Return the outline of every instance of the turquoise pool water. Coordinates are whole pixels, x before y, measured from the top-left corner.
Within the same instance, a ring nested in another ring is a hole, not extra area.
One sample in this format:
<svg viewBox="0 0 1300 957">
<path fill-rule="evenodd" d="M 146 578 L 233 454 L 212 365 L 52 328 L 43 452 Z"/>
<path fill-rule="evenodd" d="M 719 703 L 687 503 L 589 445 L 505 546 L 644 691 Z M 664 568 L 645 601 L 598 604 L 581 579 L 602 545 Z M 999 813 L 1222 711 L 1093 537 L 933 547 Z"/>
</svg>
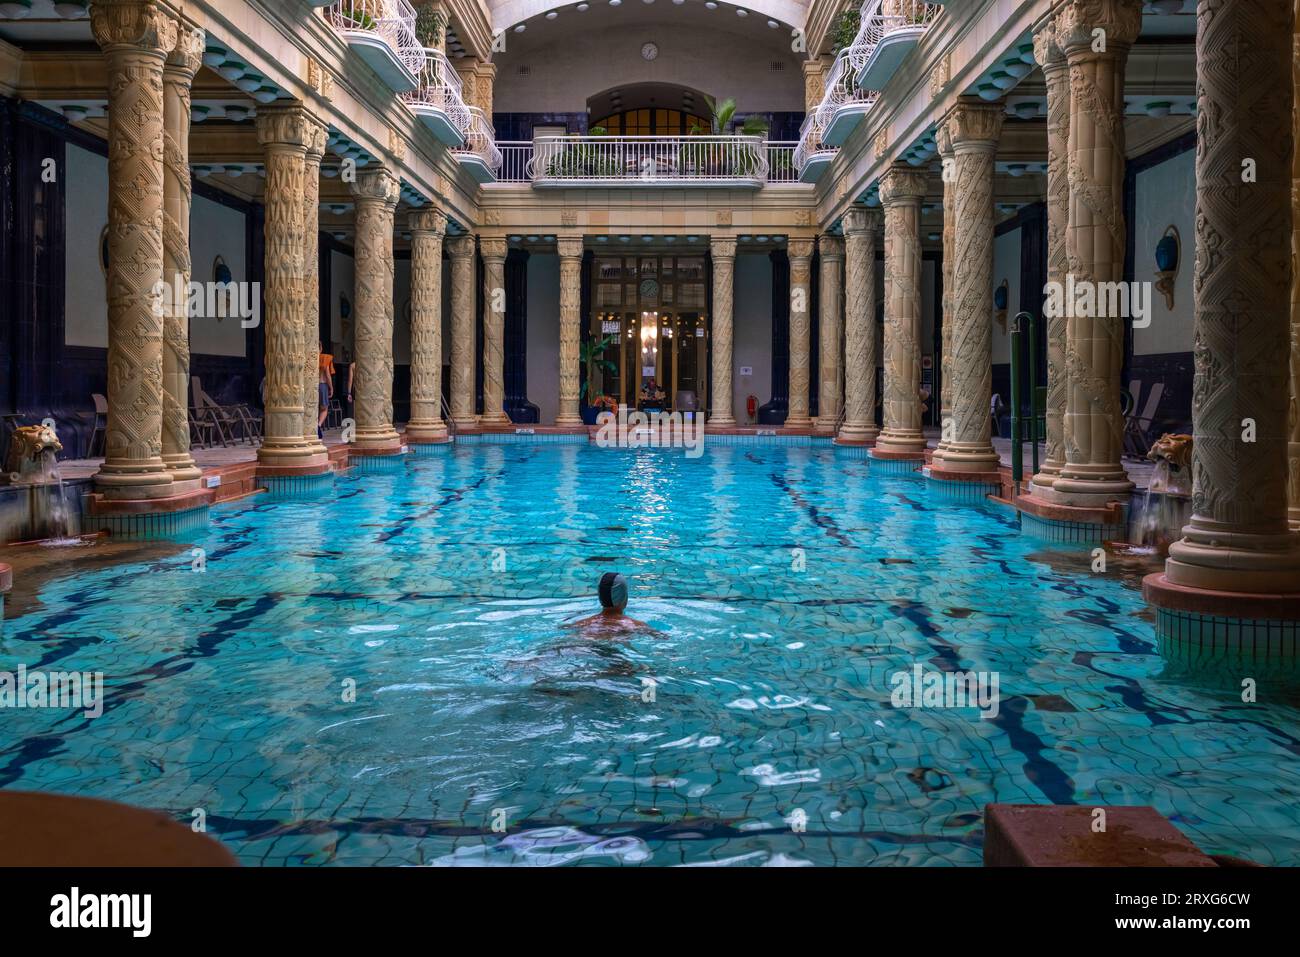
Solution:
<svg viewBox="0 0 1300 957">
<path fill-rule="evenodd" d="M 575 446 L 479 446 L 439 450 L 390 474 L 349 475 L 315 502 L 259 501 L 215 509 L 212 527 L 195 538 L 207 568 L 199 573 L 188 546 L 154 559 L 49 580 L 36 607 L 6 623 L 0 666 L 105 672 L 104 716 L 52 710 L 0 711 L 0 786 L 99 796 L 162 809 L 187 822 L 201 808 L 208 828 L 249 864 L 979 864 L 982 808 L 988 802 L 1154 804 L 1205 850 L 1287 865 L 1300 861 L 1300 713 L 1288 702 L 1245 704 L 1233 689 L 1166 676 L 1140 596 L 1117 580 L 1047 561 L 1004 511 L 939 503 L 921 479 L 872 476 L 869 463 L 817 448 L 711 447 L 695 461 L 674 450 L 607 451 Z M 975 707 L 902 709 L 891 704 L 891 675 L 922 668 L 997 673 L 998 716 L 984 720 Z M 630 613 L 656 631 L 617 641 L 586 640 L 563 625 L 596 609 L 595 582 L 608 569 L 632 578 Z"/>
</svg>

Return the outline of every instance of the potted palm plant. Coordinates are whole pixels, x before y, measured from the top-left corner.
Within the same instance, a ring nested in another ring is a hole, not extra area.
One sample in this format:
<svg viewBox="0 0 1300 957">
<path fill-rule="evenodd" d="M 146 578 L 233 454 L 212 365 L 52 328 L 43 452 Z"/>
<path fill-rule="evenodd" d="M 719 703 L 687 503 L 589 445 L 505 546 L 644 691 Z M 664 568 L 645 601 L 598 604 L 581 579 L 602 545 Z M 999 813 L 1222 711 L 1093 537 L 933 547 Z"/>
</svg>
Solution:
<svg viewBox="0 0 1300 957">
<path fill-rule="evenodd" d="M 717 176 L 722 175 L 745 175 L 754 171 L 760 163 L 757 152 L 748 148 L 740 149 L 733 160 L 715 141 L 711 144 L 685 142 L 680 148 L 678 157 L 679 169 L 688 174 Z M 710 112 L 710 129 L 706 130 L 698 123 L 693 123 L 687 136 L 766 136 L 769 126 L 762 117 L 751 115 L 745 117 L 735 126 L 736 103 L 731 97 L 715 103 Z"/>
<path fill-rule="evenodd" d="M 619 334 L 612 334 L 600 338 L 590 337 L 580 344 L 580 362 L 586 370 L 586 376 L 580 391 L 581 406 L 579 411 L 585 425 L 596 425 L 596 418 L 602 408 L 608 408 L 613 399 L 606 395 L 595 396 L 595 382 L 597 371 L 608 374 L 617 372 L 617 365 L 605 356 L 608 349 L 616 346 L 621 340 Z"/>
</svg>

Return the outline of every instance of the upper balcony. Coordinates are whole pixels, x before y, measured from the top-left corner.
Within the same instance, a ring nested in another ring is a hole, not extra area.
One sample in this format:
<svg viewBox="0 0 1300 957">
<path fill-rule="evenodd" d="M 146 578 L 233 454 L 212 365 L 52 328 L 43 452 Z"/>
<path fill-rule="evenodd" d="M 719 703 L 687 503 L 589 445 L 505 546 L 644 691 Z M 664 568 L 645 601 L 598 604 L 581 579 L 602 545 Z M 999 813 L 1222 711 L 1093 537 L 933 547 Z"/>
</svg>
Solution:
<svg viewBox="0 0 1300 957">
<path fill-rule="evenodd" d="M 793 143 L 769 141 L 760 136 L 720 135 L 613 136 L 588 134 L 584 135 L 541 135 L 531 142 L 502 143 L 505 162 L 501 181 L 531 183 L 536 187 L 701 187 L 757 189 L 767 184 L 796 181 Z"/>
<path fill-rule="evenodd" d="M 463 102 L 461 79 L 442 52 L 431 48 L 425 51 L 426 59 L 419 76 L 419 86 L 413 91 L 403 93 L 402 98 L 409 108 L 445 146 L 455 148 L 464 144 L 466 133 L 471 124 L 471 113 Z"/>
<path fill-rule="evenodd" d="M 825 147 L 838 147 L 843 144 L 874 103 L 878 95 L 875 90 L 862 88 L 858 82 L 858 73 L 870 54 L 870 48 L 864 45 L 852 45 L 842 50 L 837 57 L 827 78 L 824 98 L 816 110 L 817 120 L 822 132 L 821 141 Z"/>
<path fill-rule="evenodd" d="M 800 182 L 811 183 L 819 179 L 837 152 L 837 148 L 826 144 L 824 137 L 824 129 L 820 120 L 821 110 L 816 110 L 808 114 L 801 128 L 801 135 L 793 157 Z"/>
<path fill-rule="evenodd" d="M 478 183 L 484 183 L 496 180 L 503 161 L 502 155 L 495 142 L 492 129 L 481 109 L 467 106 L 468 122 L 464 130 L 464 141 L 462 145 L 452 148 L 453 155 Z"/>
<path fill-rule="evenodd" d="M 942 4 L 913 0 L 867 0 L 862 13 L 861 26 L 853 45 L 865 48 L 867 52 L 857 72 L 857 85 L 863 89 L 882 90 L 902 62 L 924 35 L 929 26 L 942 11 Z"/>
<path fill-rule="evenodd" d="M 349 45 L 381 78 L 395 92 L 403 93 L 418 89 L 426 60 L 426 51 L 415 31 L 416 13 L 408 0 L 337 0 L 324 11 L 327 20 Z"/>
</svg>

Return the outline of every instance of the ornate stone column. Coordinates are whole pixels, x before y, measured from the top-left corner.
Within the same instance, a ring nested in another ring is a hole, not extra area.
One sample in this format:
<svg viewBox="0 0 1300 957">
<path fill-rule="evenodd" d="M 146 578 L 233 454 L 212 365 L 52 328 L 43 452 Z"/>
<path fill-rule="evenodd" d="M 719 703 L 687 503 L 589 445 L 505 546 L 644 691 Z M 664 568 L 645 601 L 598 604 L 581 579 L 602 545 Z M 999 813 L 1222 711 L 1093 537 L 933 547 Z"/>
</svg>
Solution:
<svg viewBox="0 0 1300 957">
<path fill-rule="evenodd" d="M 300 104 L 263 105 L 257 116 L 257 138 L 265 150 L 265 280 L 263 293 L 265 334 L 265 410 L 263 442 L 258 453 L 259 464 L 280 469 L 313 465 L 314 447 L 304 437 L 301 368 L 303 325 L 303 288 L 305 232 L 304 209 L 304 179 L 306 148 L 311 136 L 312 120 Z"/>
<path fill-rule="evenodd" d="M 1128 51 L 1140 30 L 1141 0 L 1065 0 L 1056 16 L 1056 39 L 1067 59 L 1071 95 L 1070 126 L 1068 136 L 1069 224 L 1066 237 L 1068 268 L 1075 285 L 1122 281 L 1126 241 L 1123 209 L 1124 151 L 1124 75 Z M 1052 486 L 1052 499 L 1064 504 L 1094 506 L 1113 500 L 1125 500 L 1133 487 L 1121 462 L 1123 425 L 1120 401 L 1125 317 L 1095 316 L 1067 318 L 1066 362 L 1069 378 L 1064 430 L 1066 461 Z M 1098 40 L 1097 30 L 1104 31 L 1104 50 Z"/>
<path fill-rule="evenodd" d="M 304 205 L 303 290 L 301 300 L 303 331 L 300 356 L 300 376 L 303 406 L 303 437 L 316 454 L 327 454 L 327 449 L 319 436 L 320 327 L 319 222 L 320 200 L 320 170 L 328 135 L 328 127 L 313 120 L 309 124 L 304 163 Z"/>
<path fill-rule="evenodd" d="M 954 316 L 953 302 L 956 198 L 955 200 L 955 157 L 947 127 L 942 121 L 936 125 L 935 136 L 942 167 L 945 171 L 943 175 L 942 286 L 941 309 L 942 316 L 940 369 L 941 393 L 940 417 L 941 433 L 934 452 L 937 457 L 947 446 L 946 436 L 953 432 L 952 404 L 954 377 L 952 357 Z"/>
<path fill-rule="evenodd" d="M 922 458 L 926 445 L 922 424 L 920 395 L 921 373 L 920 333 L 921 327 L 921 252 L 919 236 L 919 211 L 926 189 L 926 174 L 909 166 L 895 164 L 881 178 L 880 195 L 885 211 L 885 302 L 883 427 L 872 454 Z"/>
<path fill-rule="evenodd" d="M 405 434 L 409 443 L 440 443 L 448 440 L 448 431 L 441 414 L 442 316 L 442 248 L 446 225 L 446 215 L 437 209 L 414 210 L 410 215 L 409 224 L 412 238 L 411 269 L 411 412 Z"/>
<path fill-rule="evenodd" d="M 991 444 L 991 426 L 988 405 L 992 389 L 993 181 L 994 161 L 1002 125 L 1004 104 L 962 97 L 945 117 L 944 124 L 954 155 L 956 181 L 951 184 L 954 202 L 954 248 L 951 346 L 951 440 L 934 458 L 939 470 L 964 472 L 996 472 L 1000 459 Z"/>
<path fill-rule="evenodd" d="M 845 421 L 836 441 L 848 444 L 865 444 L 874 442 L 879 431 L 875 423 L 876 371 L 878 362 L 875 327 L 875 231 L 882 219 L 878 210 L 855 207 L 844 215 L 842 222 L 845 239 L 845 286 L 846 290 L 845 321 L 846 358 L 845 371 Z"/>
<path fill-rule="evenodd" d="M 475 365 L 474 356 L 475 334 L 475 244 L 472 236 L 462 235 L 447 240 L 446 244 L 451 262 L 451 287 L 450 400 L 452 420 L 458 429 L 471 428 L 477 425 L 474 397 L 475 387 Z"/>
<path fill-rule="evenodd" d="M 355 350 L 354 403 L 357 428 L 354 448 L 395 454 L 400 448 L 400 440 L 392 421 L 394 303 L 393 298 L 394 261 L 393 256 L 394 217 L 399 195 L 399 181 L 389 169 L 379 166 L 359 170 L 352 188 L 356 204 L 355 285 Z"/>
<path fill-rule="evenodd" d="M 166 305 L 164 318 L 162 459 L 173 479 L 173 494 L 198 488 L 202 473 L 190 454 L 189 410 L 190 374 L 188 286 L 192 273 L 190 250 L 191 171 L 189 165 L 189 137 L 191 121 L 191 85 L 202 60 L 205 37 L 204 31 L 180 22 L 177 43 L 167 58 L 163 74 L 164 136 L 164 279 L 173 293 Z"/>
<path fill-rule="evenodd" d="M 734 275 L 736 240 L 730 237 L 711 237 L 713 295 L 711 332 L 712 338 L 712 408 L 708 417 L 708 425 L 723 428 L 732 427 L 737 423 L 734 417 L 733 358 L 734 334 Z"/>
<path fill-rule="evenodd" d="M 809 239 L 790 239 L 788 246 L 790 269 L 789 364 L 789 399 L 788 414 L 784 424 L 786 428 L 811 428 L 812 422 L 809 412 L 810 364 L 810 265 L 814 242 Z"/>
<path fill-rule="evenodd" d="M 581 276 L 583 252 L 583 237 L 579 236 L 561 236 L 557 241 L 560 273 L 559 388 L 559 402 L 556 422 L 557 426 L 581 426 L 582 420 L 579 411 L 581 384 L 580 374 L 581 310 Z"/>
<path fill-rule="evenodd" d="M 1047 255 L 1047 282 L 1063 284 L 1069 267 L 1066 248 L 1070 192 L 1067 167 L 1071 104 L 1069 70 L 1064 55 L 1056 43 L 1054 21 L 1047 17 L 1034 31 L 1035 56 L 1045 76 L 1047 95 L 1048 170 L 1046 179 Z M 1038 473 L 1032 477 L 1032 486 L 1040 492 L 1051 488 L 1065 461 L 1064 418 L 1069 393 L 1066 360 L 1067 321 L 1063 315 L 1046 319 L 1048 386 L 1045 414 L 1046 428 L 1045 458 Z"/>
<path fill-rule="evenodd" d="M 1290 5 L 1266 0 L 1200 0 L 1197 37 L 1198 135 L 1196 163 L 1195 362 L 1194 392 L 1193 513 L 1182 540 L 1172 545 L 1164 577 L 1173 585 L 1244 593 L 1300 593 L 1300 538 L 1287 528 L 1287 450 L 1288 368 L 1277 360 L 1289 350 L 1291 269 L 1289 246 L 1293 230 L 1290 175 L 1293 92 L 1291 81 L 1294 12 Z M 1256 182 L 1242 182 L 1242 157 L 1256 159 Z"/>
<path fill-rule="evenodd" d="M 108 349 L 106 460 L 96 475 L 96 485 L 107 499 L 153 498 L 173 495 L 173 477 L 162 459 L 164 304 L 160 295 L 164 278 L 164 105 L 163 84 L 164 60 L 177 45 L 178 23 L 151 2 L 97 2 L 91 8 L 92 30 L 107 60 L 108 92 Z"/>
<path fill-rule="evenodd" d="M 504 381 L 503 377 L 504 353 L 505 287 L 504 271 L 507 243 L 504 238 L 480 238 L 480 253 L 484 262 L 484 275 L 483 414 L 479 423 L 484 426 L 508 426 L 510 421 L 504 410 Z"/>
<path fill-rule="evenodd" d="M 841 344 L 844 331 L 842 314 L 841 275 L 845 255 L 843 239 L 824 235 L 819 241 L 820 260 L 819 333 L 819 412 L 817 422 L 817 428 L 831 430 L 836 428 L 840 414 L 844 372 L 841 351 Z"/>
</svg>

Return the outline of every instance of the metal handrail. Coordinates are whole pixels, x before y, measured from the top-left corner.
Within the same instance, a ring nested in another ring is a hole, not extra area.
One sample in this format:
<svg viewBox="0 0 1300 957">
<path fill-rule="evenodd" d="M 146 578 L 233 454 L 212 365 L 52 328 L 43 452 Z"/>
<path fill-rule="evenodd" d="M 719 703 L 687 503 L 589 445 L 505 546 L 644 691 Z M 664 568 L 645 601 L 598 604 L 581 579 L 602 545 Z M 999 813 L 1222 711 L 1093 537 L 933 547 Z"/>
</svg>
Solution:
<svg viewBox="0 0 1300 957">
<path fill-rule="evenodd" d="M 453 148 L 453 152 L 471 154 L 479 157 L 494 171 L 502 166 L 502 155 L 495 143 L 492 129 L 481 109 L 477 107 L 467 107 L 470 118 L 466 128 L 464 129 L 465 141 L 462 146 Z"/>
<path fill-rule="evenodd" d="M 462 82 L 459 75 L 442 52 L 434 48 L 425 48 L 426 59 L 418 75 L 419 84 L 416 90 L 400 94 L 403 101 L 412 107 L 429 106 L 447 113 L 453 124 L 463 133 L 469 126 L 471 119 L 470 112 L 463 100 Z"/>
<path fill-rule="evenodd" d="M 759 136 L 729 135 L 644 136 L 602 135 L 549 135 L 536 137 L 534 153 L 527 166 L 529 178 L 535 182 L 579 181 L 710 182 L 733 180 L 767 181 L 769 169 L 765 139 Z"/>
<path fill-rule="evenodd" d="M 447 399 L 440 394 L 439 399 L 441 415 L 450 435 L 454 437 L 457 433 L 457 427 L 454 418 L 451 413 L 451 409 Z"/>
<path fill-rule="evenodd" d="M 398 60 L 414 76 L 419 76 L 424 68 L 427 53 L 415 30 L 416 14 L 408 0 L 338 0 L 325 11 L 327 21 L 341 33 L 367 33 L 382 39 L 394 52 Z"/>
</svg>

